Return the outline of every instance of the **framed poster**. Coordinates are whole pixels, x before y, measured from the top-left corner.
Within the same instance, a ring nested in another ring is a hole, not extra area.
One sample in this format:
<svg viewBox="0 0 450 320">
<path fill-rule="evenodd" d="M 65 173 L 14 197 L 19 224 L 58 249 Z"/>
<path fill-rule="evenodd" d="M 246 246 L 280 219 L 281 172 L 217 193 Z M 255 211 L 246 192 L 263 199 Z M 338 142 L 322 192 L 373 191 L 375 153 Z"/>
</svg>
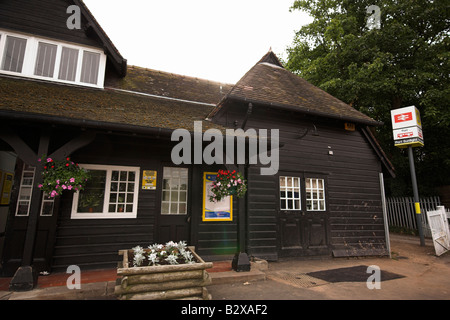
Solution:
<svg viewBox="0 0 450 320">
<path fill-rule="evenodd" d="M 152 170 L 143 170 L 142 185 L 142 189 L 147 190 L 156 190 L 157 172 L 158 171 Z"/>
<path fill-rule="evenodd" d="M 232 221 L 233 217 L 232 216 L 232 202 L 233 200 L 231 195 L 227 197 L 218 202 L 214 202 L 209 200 L 209 199 L 213 194 L 211 190 L 212 184 L 216 179 L 217 172 L 205 172 L 203 176 L 203 212 L 202 216 L 204 221 Z"/>
</svg>

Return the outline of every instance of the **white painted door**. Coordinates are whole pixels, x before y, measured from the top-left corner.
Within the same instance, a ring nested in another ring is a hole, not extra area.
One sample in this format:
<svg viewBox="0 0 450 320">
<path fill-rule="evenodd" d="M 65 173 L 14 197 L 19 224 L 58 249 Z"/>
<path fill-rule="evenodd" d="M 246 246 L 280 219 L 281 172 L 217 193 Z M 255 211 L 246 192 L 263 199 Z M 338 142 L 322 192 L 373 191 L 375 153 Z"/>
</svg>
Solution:
<svg viewBox="0 0 450 320">
<path fill-rule="evenodd" d="M 433 243 L 435 248 L 436 254 L 439 256 L 446 252 L 450 250 L 450 235 L 449 226 L 446 215 L 445 210 L 443 206 L 438 206 L 436 211 L 428 211 L 427 214 L 428 220 L 430 227 L 432 235 Z"/>
</svg>

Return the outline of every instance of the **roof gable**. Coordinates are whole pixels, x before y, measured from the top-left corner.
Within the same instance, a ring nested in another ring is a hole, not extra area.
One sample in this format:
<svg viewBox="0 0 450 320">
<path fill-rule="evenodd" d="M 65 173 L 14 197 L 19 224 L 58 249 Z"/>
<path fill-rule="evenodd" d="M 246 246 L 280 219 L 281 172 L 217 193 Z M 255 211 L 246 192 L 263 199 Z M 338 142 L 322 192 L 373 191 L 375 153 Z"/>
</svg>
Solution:
<svg viewBox="0 0 450 320">
<path fill-rule="evenodd" d="M 267 53 L 262 57 L 258 63 L 258 64 L 262 63 L 266 63 L 281 67 L 282 68 L 284 68 L 282 64 L 279 60 L 277 56 L 273 53 L 271 49 L 270 49 L 268 53 Z"/>
<path fill-rule="evenodd" d="M 274 53 L 270 51 L 243 76 L 230 91 L 214 111 L 208 117 L 213 117 L 219 110 L 227 100 L 235 100 L 251 102 L 255 104 L 269 105 L 269 106 L 331 118 L 335 118 L 370 125 L 379 125 L 380 123 L 376 121 L 345 103 L 289 71 L 284 68 Z"/>
<path fill-rule="evenodd" d="M 119 75 L 124 76 L 126 72 L 127 61 L 122 56 L 83 2 L 80 0 L 51 0 L 41 1 L 19 0 L 2 0 L 0 3 L 0 28 L 44 37 L 103 49 L 107 55 L 111 64 Z M 67 26 L 67 19 L 71 16 L 67 12 L 67 8 L 71 5 L 76 5 L 80 8 L 81 18 L 81 29 L 69 29 Z"/>
</svg>

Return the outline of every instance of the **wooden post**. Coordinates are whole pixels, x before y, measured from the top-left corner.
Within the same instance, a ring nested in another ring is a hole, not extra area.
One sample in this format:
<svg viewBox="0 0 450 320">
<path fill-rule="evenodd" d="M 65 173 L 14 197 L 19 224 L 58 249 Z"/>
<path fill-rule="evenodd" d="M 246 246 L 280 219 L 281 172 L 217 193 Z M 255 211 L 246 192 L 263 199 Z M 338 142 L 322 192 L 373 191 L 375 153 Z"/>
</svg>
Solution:
<svg viewBox="0 0 450 320">
<path fill-rule="evenodd" d="M 36 167 L 35 176 L 31 199 L 30 211 L 25 239 L 22 264 L 16 272 L 10 284 L 10 291 L 26 291 L 31 290 L 37 285 L 37 273 L 32 266 L 38 219 L 40 211 L 40 204 L 42 196 L 42 192 L 37 186 L 42 183 L 42 170 L 38 163 L 38 156 L 34 155 L 33 159 L 28 158 L 23 160 L 27 163 Z M 48 150 L 50 135 L 48 131 L 44 129 L 41 133 L 38 150 L 38 155 L 40 156 L 48 153 Z"/>
<path fill-rule="evenodd" d="M 238 272 L 245 271 L 250 271 L 251 265 L 248 256 L 246 247 L 246 232 L 247 226 L 246 203 L 247 195 L 244 196 L 246 197 L 238 199 L 238 211 L 239 216 L 238 225 L 238 245 L 239 249 L 234 258 L 232 262 L 232 269 Z M 244 165 L 240 164 L 238 167 L 238 171 L 246 177 L 244 170 Z"/>
<path fill-rule="evenodd" d="M 63 146 L 50 155 L 48 155 L 50 138 L 50 130 L 46 128 L 42 128 L 37 155 L 10 127 L 6 125 L 0 129 L 0 138 L 9 144 L 23 161 L 29 165 L 36 167 L 34 183 L 31 198 L 30 211 L 26 233 L 21 267 L 16 272 L 10 284 L 10 290 L 15 291 L 23 291 L 32 290 L 35 286 L 37 282 L 37 273 L 32 267 L 37 230 L 37 226 L 41 207 L 42 193 L 38 186 L 42 181 L 42 169 L 38 162 L 38 158 L 44 155 L 57 159 L 61 159 L 69 155 L 73 152 L 91 143 L 95 138 L 95 133 L 91 132 L 83 132 L 77 137 L 69 141 Z"/>
</svg>

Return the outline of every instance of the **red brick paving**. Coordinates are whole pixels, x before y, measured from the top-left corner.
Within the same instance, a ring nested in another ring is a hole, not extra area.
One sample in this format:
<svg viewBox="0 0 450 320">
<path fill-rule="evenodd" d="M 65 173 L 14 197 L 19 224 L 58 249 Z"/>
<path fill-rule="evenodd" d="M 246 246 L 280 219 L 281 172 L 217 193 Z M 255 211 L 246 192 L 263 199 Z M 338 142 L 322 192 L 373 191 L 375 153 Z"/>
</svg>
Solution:
<svg viewBox="0 0 450 320">
<path fill-rule="evenodd" d="M 97 270 L 81 271 L 81 284 L 87 283 L 100 282 L 115 281 L 117 277 L 116 269 L 106 269 L 102 270 Z M 38 281 L 37 288 L 42 288 L 60 286 L 66 286 L 67 280 L 71 275 L 67 273 L 55 273 L 45 276 L 41 275 L 38 277 Z M 224 272 L 232 270 L 231 261 L 223 261 L 221 262 L 213 262 L 213 267 L 206 270 L 211 273 L 214 272 Z M 0 291 L 9 291 L 9 285 L 12 278 L 10 277 L 0 277 Z"/>
</svg>

